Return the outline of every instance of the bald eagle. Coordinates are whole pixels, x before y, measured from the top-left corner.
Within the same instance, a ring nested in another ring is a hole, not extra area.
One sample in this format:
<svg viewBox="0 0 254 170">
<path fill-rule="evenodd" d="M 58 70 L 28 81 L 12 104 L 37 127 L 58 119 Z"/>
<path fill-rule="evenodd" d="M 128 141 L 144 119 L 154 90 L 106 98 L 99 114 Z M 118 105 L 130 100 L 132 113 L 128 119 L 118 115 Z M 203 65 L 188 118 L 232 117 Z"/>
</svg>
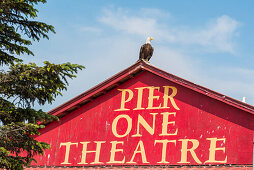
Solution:
<svg viewBox="0 0 254 170">
<path fill-rule="evenodd" d="M 151 40 L 154 40 L 153 37 L 149 37 L 146 39 L 146 43 L 143 45 L 142 45 L 140 49 L 139 60 L 143 60 L 142 59 L 148 62 L 152 56 L 153 54 L 154 49 L 151 45 Z"/>
</svg>

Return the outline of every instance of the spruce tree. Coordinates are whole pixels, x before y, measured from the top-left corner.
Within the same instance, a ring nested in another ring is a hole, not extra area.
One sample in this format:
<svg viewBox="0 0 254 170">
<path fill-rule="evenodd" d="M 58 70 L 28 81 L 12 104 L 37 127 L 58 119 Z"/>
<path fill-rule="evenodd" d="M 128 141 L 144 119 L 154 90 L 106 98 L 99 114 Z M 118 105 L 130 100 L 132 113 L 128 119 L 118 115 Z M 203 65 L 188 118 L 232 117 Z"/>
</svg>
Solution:
<svg viewBox="0 0 254 170">
<path fill-rule="evenodd" d="M 79 69 L 85 68 L 80 65 L 68 63 L 60 64 L 55 64 L 45 61 L 43 66 L 38 66 L 34 63 L 24 63 L 22 59 L 22 55 L 35 55 L 29 48 L 33 41 L 38 41 L 42 38 L 49 39 L 48 34 L 51 32 L 55 33 L 53 26 L 36 20 L 38 12 L 35 6 L 40 3 L 44 4 L 47 0 L 0 0 L 0 67 L 2 67 L 0 70 L 0 120 L 2 125 L 0 127 L 0 168 L 5 169 L 22 169 L 26 166 L 29 166 L 32 161 L 36 161 L 33 157 L 38 154 L 41 155 L 45 150 L 50 148 L 49 144 L 38 141 L 33 138 L 34 135 L 39 135 L 39 129 L 44 127 L 42 123 L 58 119 L 57 117 L 50 115 L 43 111 L 34 108 L 35 103 L 42 105 L 53 102 L 56 96 L 61 94 L 64 89 L 65 91 L 68 84 L 67 79 L 73 78 Z"/>
</svg>

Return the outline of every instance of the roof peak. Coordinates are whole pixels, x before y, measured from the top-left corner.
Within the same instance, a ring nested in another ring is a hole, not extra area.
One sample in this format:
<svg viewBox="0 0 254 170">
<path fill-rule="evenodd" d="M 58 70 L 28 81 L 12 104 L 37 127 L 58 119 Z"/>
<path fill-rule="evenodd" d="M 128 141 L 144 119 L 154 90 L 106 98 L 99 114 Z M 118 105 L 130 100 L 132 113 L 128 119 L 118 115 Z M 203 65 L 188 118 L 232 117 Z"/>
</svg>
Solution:
<svg viewBox="0 0 254 170">
<path fill-rule="evenodd" d="M 50 111 L 47 113 L 59 116 L 64 115 L 73 110 L 80 107 L 80 106 L 85 104 L 102 95 L 114 88 L 134 77 L 139 73 L 143 71 L 147 71 L 152 73 L 163 78 L 200 93 L 209 97 L 220 101 L 248 112 L 254 114 L 254 106 L 248 104 L 214 91 L 179 77 L 158 68 L 147 62 L 142 60 L 138 60 L 132 65 L 111 77 L 100 83 L 92 88 L 61 105 Z"/>
</svg>

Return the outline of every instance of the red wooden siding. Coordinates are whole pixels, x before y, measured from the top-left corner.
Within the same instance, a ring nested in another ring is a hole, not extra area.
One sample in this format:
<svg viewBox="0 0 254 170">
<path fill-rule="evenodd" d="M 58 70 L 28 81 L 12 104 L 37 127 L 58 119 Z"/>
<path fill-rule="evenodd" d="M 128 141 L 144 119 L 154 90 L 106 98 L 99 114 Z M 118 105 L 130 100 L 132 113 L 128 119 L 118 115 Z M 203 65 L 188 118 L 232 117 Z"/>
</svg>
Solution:
<svg viewBox="0 0 254 170">
<path fill-rule="evenodd" d="M 55 122 L 48 124 L 46 128 L 41 130 L 41 136 L 36 137 L 37 139 L 51 144 L 51 149 L 45 152 L 43 156 L 37 158 L 38 163 L 33 165 L 48 166 L 81 166 L 79 167 L 99 165 L 101 166 L 118 165 L 181 165 L 185 166 L 190 165 L 214 165 L 218 164 L 251 165 L 253 158 L 253 139 L 254 119 L 253 114 L 190 89 L 177 83 L 168 80 L 147 71 L 144 71 L 138 75 L 90 102 L 62 117 L 60 122 Z M 128 89 L 125 94 L 125 98 L 122 98 L 123 93 L 123 89 Z M 125 101 L 123 109 L 121 109 L 121 100 Z M 99 151 L 90 153 L 88 151 L 95 151 L 97 146 Z M 177 89 L 177 93 L 173 95 L 173 89 Z M 127 169 L 140 169 L 136 167 L 130 167 Z M 213 167 L 218 169 L 230 167 Z M 164 101 L 168 102 L 167 106 Z M 163 143 L 168 142 L 164 146 Z"/>
<path fill-rule="evenodd" d="M 215 170 L 252 170 L 252 167 L 248 166 L 237 166 L 233 165 L 235 166 L 225 166 L 217 167 L 219 166 L 197 167 L 188 167 L 190 166 L 184 167 L 170 167 L 172 168 L 164 167 L 151 167 L 153 166 L 145 167 L 108 167 L 104 167 L 106 168 L 100 167 L 83 167 L 85 168 L 79 167 L 69 167 L 71 168 L 66 167 L 62 168 L 60 167 L 56 167 L 34 168 L 26 168 L 26 170 L 56 170 L 54 169 L 63 170 L 83 170 L 81 169 L 88 170 L 106 170 L 110 169 L 125 170 L 175 170 L 179 169 L 184 170 L 200 170 L 204 169 Z"/>
</svg>

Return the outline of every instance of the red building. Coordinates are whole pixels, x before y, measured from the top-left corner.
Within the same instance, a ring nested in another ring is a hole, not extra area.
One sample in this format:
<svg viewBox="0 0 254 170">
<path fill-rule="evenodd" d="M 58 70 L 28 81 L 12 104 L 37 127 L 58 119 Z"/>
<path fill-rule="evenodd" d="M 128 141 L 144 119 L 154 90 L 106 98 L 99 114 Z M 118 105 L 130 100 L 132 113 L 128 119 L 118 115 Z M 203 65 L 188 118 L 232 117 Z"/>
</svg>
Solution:
<svg viewBox="0 0 254 170">
<path fill-rule="evenodd" d="M 51 144 L 51 149 L 45 152 L 43 156 L 37 157 L 38 162 L 28 169 L 78 169 L 82 168 L 95 169 L 164 169 L 203 169 L 207 168 L 214 169 L 252 169 L 253 157 L 254 117 L 254 107 L 183 79 L 162 70 L 142 61 L 138 62 L 91 89 L 83 93 L 49 112 L 49 113 L 60 117 L 60 121 L 49 123 L 46 128 L 41 130 L 41 135 L 35 138 Z"/>
</svg>

